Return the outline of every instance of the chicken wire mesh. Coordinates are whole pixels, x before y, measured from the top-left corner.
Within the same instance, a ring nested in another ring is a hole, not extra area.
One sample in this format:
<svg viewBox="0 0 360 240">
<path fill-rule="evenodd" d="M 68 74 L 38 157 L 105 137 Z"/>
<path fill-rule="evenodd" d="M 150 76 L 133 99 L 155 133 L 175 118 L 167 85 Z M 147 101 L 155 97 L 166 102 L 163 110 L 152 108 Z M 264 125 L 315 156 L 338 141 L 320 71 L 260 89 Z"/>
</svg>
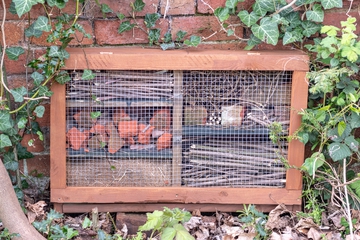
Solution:
<svg viewBox="0 0 360 240">
<path fill-rule="evenodd" d="M 211 187 L 215 186 L 234 187 L 283 187 L 285 183 L 285 168 L 280 160 L 280 154 L 286 157 L 287 145 L 284 141 L 276 145 L 269 140 L 269 126 L 274 121 L 282 123 L 286 135 L 289 123 L 292 73 L 284 71 L 185 71 L 178 75 L 172 71 L 142 71 L 99 71 L 93 80 L 81 80 L 82 72 L 72 72 L 72 79 L 66 86 L 67 156 L 67 186 L 96 186 L 101 187 L 120 186 L 161 187 L 179 185 L 191 187 Z"/>
</svg>

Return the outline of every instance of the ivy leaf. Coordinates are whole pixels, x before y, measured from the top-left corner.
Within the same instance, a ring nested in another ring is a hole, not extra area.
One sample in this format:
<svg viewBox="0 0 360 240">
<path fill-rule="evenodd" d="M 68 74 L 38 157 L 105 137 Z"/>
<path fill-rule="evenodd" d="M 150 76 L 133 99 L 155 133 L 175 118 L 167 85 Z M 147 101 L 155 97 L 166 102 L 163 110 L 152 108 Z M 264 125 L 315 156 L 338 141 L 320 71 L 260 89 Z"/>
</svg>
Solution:
<svg viewBox="0 0 360 240">
<path fill-rule="evenodd" d="M 118 13 L 117 16 L 120 20 L 123 20 L 125 17 L 125 15 L 121 13 Z"/>
<path fill-rule="evenodd" d="M 184 41 L 184 44 L 188 45 L 186 46 L 190 46 L 197 47 L 201 42 L 201 37 L 193 35 L 193 37 L 192 35 L 188 41 L 188 39 Z"/>
<path fill-rule="evenodd" d="M 6 54 L 10 60 L 18 60 L 18 57 L 25 52 L 23 48 L 21 47 L 8 47 L 10 48 L 6 48 Z"/>
<path fill-rule="evenodd" d="M 101 116 L 101 112 L 99 111 L 95 111 L 97 112 L 90 112 L 90 115 L 91 119 L 96 119 Z"/>
<path fill-rule="evenodd" d="M 42 96 L 51 97 L 53 93 L 52 90 L 51 92 L 47 86 L 39 86 L 39 95 Z"/>
<path fill-rule="evenodd" d="M 247 27 L 251 27 L 253 25 L 259 20 L 260 16 L 256 15 L 256 13 L 255 12 L 251 12 L 249 15 L 248 11 L 244 10 L 242 11 L 240 11 L 237 16 L 241 19 L 241 20 Z"/>
<path fill-rule="evenodd" d="M 42 35 L 43 31 L 36 29 L 35 28 L 35 22 L 34 22 L 26 29 L 25 30 L 25 36 L 27 37 L 31 37 L 33 36 L 38 38 L 39 37 Z"/>
<path fill-rule="evenodd" d="M 43 16 L 39 16 L 37 20 L 36 20 L 34 24 L 34 28 L 37 30 L 46 31 L 44 32 L 49 32 L 51 30 L 51 26 L 50 26 L 48 18 Z"/>
<path fill-rule="evenodd" d="M 35 115 L 40 118 L 42 118 L 45 112 L 45 107 L 40 105 L 41 106 L 37 106 L 34 111 Z"/>
<path fill-rule="evenodd" d="M 17 13 L 17 12 L 14 1 L 12 1 L 9 8 L 9 12 L 12 14 L 16 15 Z"/>
<path fill-rule="evenodd" d="M 307 19 L 316 22 L 323 22 L 324 16 L 324 12 L 320 4 L 315 4 L 311 10 L 306 11 L 306 15 Z"/>
<path fill-rule="evenodd" d="M 304 29 L 302 33 L 304 36 L 309 37 L 314 34 L 318 32 L 321 28 L 321 24 L 316 23 L 306 20 L 302 22 L 301 21 L 301 25 Z"/>
<path fill-rule="evenodd" d="M 10 140 L 9 136 L 5 135 L 6 134 L 1 134 L 0 137 L 0 148 L 2 148 L 3 150 L 3 148 L 12 146 L 12 144 Z"/>
<path fill-rule="evenodd" d="M 118 29 L 118 33 L 120 34 L 126 31 L 128 31 L 134 28 L 135 24 L 131 24 L 130 21 L 125 21 L 121 23 Z"/>
<path fill-rule="evenodd" d="M 294 32 L 285 32 L 284 36 L 283 37 L 283 45 L 289 44 L 300 40 L 302 39 L 298 37 L 300 36 Z"/>
<path fill-rule="evenodd" d="M 218 8 L 214 11 L 214 15 L 219 19 L 219 21 L 223 22 L 227 20 L 228 19 L 230 15 L 229 14 L 229 8 L 226 8 L 220 7 Z"/>
<path fill-rule="evenodd" d="M 352 153 L 348 146 L 342 143 L 336 142 L 331 144 L 329 144 L 327 149 L 332 160 L 337 161 L 339 161 L 351 156 L 352 154 Z"/>
<path fill-rule="evenodd" d="M 113 11 L 108 5 L 103 3 L 102 5 L 101 3 L 101 12 L 104 13 L 112 13 Z"/>
<path fill-rule="evenodd" d="M 69 72 L 63 71 L 61 71 L 55 78 L 56 81 L 61 84 L 64 84 L 70 81 L 71 79 L 68 73 Z"/>
<path fill-rule="evenodd" d="M 162 50 L 175 49 L 175 47 L 176 47 L 174 42 L 170 42 L 172 43 L 166 43 L 160 44 L 160 46 Z"/>
<path fill-rule="evenodd" d="M 253 12 L 255 12 L 255 14 L 262 17 L 266 15 L 267 11 L 265 9 L 261 8 L 258 2 L 255 2 L 255 4 L 253 4 Z"/>
<path fill-rule="evenodd" d="M 263 9 L 263 11 L 271 12 L 275 11 L 275 7 L 274 0 L 257 0 L 256 3 L 258 4 L 259 8 Z"/>
<path fill-rule="evenodd" d="M 50 49 L 48 55 L 51 57 L 56 57 L 60 59 L 68 59 L 70 55 L 69 54 L 66 50 L 59 48 L 61 47 L 55 46 L 50 46 Z"/>
<path fill-rule="evenodd" d="M 43 75 L 38 72 L 34 72 L 31 74 L 31 78 L 34 80 L 34 84 L 37 86 L 39 86 L 45 78 L 44 75 Z"/>
<path fill-rule="evenodd" d="M 145 6 L 145 3 L 141 0 L 135 0 L 133 4 L 132 2 L 131 5 L 133 9 L 135 12 L 139 12 L 143 10 Z"/>
<path fill-rule="evenodd" d="M 0 131 L 3 132 L 13 127 L 12 122 L 12 120 L 10 116 L 9 112 L 2 110 L 0 110 Z"/>
<path fill-rule="evenodd" d="M 179 42 L 183 40 L 187 33 L 186 31 L 179 30 L 176 34 L 176 40 L 174 40 Z"/>
<path fill-rule="evenodd" d="M 12 89 L 10 90 L 15 102 L 21 102 L 25 99 L 23 97 L 28 93 L 26 88 L 23 86 L 18 88 Z"/>
<path fill-rule="evenodd" d="M 160 29 L 150 29 L 148 36 L 149 42 L 150 47 L 152 45 L 154 44 L 152 43 L 157 43 L 160 37 Z"/>
<path fill-rule="evenodd" d="M 265 17 L 260 21 L 260 25 L 256 24 L 251 27 L 251 29 L 254 35 L 261 40 L 269 44 L 276 45 L 278 41 L 279 35 L 278 25 L 274 22 L 272 20 L 270 17 Z"/>
<path fill-rule="evenodd" d="M 25 117 L 20 117 L 22 118 L 18 119 L 17 124 L 18 128 L 21 129 L 25 128 L 27 123 L 27 118 Z"/>
<path fill-rule="evenodd" d="M 10 152 L 6 152 L 8 153 L 5 153 L 3 158 L 4 166 L 7 170 L 16 171 L 18 168 L 18 161 L 15 160 L 14 153 Z M 2 141 L 1 135 L 3 135 L 4 134 L 1 134 L 0 137 L 0 146 L 2 142 Z"/>
<path fill-rule="evenodd" d="M 13 0 L 14 4 L 15 4 L 15 8 L 18 15 L 20 17 L 25 13 L 29 12 L 31 10 L 32 6 L 38 3 L 39 2 L 41 2 L 41 0 Z"/>
<path fill-rule="evenodd" d="M 292 12 L 284 16 L 284 18 L 288 23 L 289 21 L 290 26 L 293 28 L 301 24 L 302 22 L 298 13 L 299 12 Z"/>
<path fill-rule="evenodd" d="M 340 0 L 321 0 L 321 4 L 324 8 L 325 9 L 338 8 L 342 8 L 343 4 L 342 2 L 344 1 Z"/>
<path fill-rule="evenodd" d="M 225 5 L 226 7 L 230 9 L 234 9 L 237 5 L 239 1 L 237 0 L 226 0 Z"/>
<path fill-rule="evenodd" d="M 156 13 L 151 13 L 153 14 L 146 14 L 145 17 L 144 22 L 147 28 L 150 28 L 155 27 L 156 21 L 160 18 L 160 14 Z"/>
<path fill-rule="evenodd" d="M 84 229 L 88 228 L 92 226 L 92 221 L 86 216 L 83 221 L 82 226 L 83 230 Z"/>
<path fill-rule="evenodd" d="M 17 152 L 18 158 L 19 160 L 33 158 L 34 156 L 31 152 L 27 151 L 27 148 L 22 146 L 19 142 L 17 145 Z"/>
<path fill-rule="evenodd" d="M 95 78 L 95 74 L 93 74 L 92 70 L 86 69 L 85 69 L 81 77 L 82 80 L 91 80 Z"/>
<path fill-rule="evenodd" d="M 350 124 L 352 129 L 357 128 L 359 128 L 360 126 L 360 115 L 354 112 L 350 115 Z"/>
</svg>

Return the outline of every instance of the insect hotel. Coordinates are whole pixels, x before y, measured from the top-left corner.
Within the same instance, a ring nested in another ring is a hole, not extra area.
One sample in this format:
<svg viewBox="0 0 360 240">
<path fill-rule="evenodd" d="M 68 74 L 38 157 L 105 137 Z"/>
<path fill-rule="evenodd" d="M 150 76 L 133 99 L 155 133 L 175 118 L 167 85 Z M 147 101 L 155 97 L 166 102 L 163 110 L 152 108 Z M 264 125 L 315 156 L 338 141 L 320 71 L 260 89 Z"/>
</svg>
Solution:
<svg viewBox="0 0 360 240">
<path fill-rule="evenodd" d="M 65 68 L 71 75 L 71 81 L 64 85 L 55 83 L 52 87 L 54 94 L 51 100 L 51 200 L 59 212 L 80 212 L 89 211 L 96 206 L 102 211 L 142 212 L 161 209 L 165 206 L 208 211 L 237 211 L 245 204 L 255 204 L 263 211 L 267 211 L 282 203 L 294 210 L 301 208 L 301 192 L 302 186 L 301 173 L 297 170 L 284 168 L 284 158 L 290 165 L 301 166 L 304 158 L 304 146 L 297 140 L 287 141 L 283 138 L 275 144 L 269 139 L 270 127 L 274 123 L 281 123 L 284 137 L 293 134 L 300 125 L 301 118 L 297 113 L 307 105 L 307 90 L 306 73 L 308 69 L 308 59 L 305 54 L 295 51 L 266 51 L 182 50 L 164 51 L 152 49 L 114 48 L 94 48 L 90 49 L 71 49 Z M 86 69 L 91 69 L 96 76 L 92 79 L 88 79 Z"/>
</svg>

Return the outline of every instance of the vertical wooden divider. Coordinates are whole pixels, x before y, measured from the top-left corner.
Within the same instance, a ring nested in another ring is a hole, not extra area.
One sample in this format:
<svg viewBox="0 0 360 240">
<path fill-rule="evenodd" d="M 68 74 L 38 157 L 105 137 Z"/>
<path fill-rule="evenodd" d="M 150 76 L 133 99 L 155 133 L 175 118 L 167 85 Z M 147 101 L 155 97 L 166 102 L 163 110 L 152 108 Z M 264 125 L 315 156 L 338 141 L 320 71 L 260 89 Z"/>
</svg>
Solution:
<svg viewBox="0 0 360 240">
<path fill-rule="evenodd" d="M 182 123 L 183 101 L 183 93 L 182 89 L 183 81 L 183 71 L 174 71 L 174 83 L 173 98 L 174 96 L 173 105 L 173 149 L 172 172 L 172 186 L 181 186 L 181 175 L 182 153 Z"/>
</svg>

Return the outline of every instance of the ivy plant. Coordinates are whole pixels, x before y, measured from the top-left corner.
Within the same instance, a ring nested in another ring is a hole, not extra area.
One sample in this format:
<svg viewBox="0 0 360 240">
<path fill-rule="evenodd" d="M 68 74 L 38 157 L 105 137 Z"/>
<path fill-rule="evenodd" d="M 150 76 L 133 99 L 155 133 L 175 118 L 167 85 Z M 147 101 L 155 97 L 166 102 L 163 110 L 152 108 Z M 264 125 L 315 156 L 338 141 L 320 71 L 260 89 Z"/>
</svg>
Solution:
<svg viewBox="0 0 360 240">
<path fill-rule="evenodd" d="M 249 10 L 238 9 L 238 4 L 246 0 L 227 0 L 224 6 L 217 8 L 214 12 L 215 16 L 219 19 L 228 35 L 234 35 L 234 25 L 228 22 L 230 15 L 236 15 L 241 23 L 249 33 L 246 50 L 249 50 L 262 42 L 276 46 L 281 38 L 283 45 L 290 44 L 297 44 L 301 43 L 307 38 L 319 32 L 322 23 L 324 19 L 324 10 L 329 9 L 342 7 L 342 0 L 294 0 L 290 2 L 285 0 L 256 0 Z"/>
</svg>

